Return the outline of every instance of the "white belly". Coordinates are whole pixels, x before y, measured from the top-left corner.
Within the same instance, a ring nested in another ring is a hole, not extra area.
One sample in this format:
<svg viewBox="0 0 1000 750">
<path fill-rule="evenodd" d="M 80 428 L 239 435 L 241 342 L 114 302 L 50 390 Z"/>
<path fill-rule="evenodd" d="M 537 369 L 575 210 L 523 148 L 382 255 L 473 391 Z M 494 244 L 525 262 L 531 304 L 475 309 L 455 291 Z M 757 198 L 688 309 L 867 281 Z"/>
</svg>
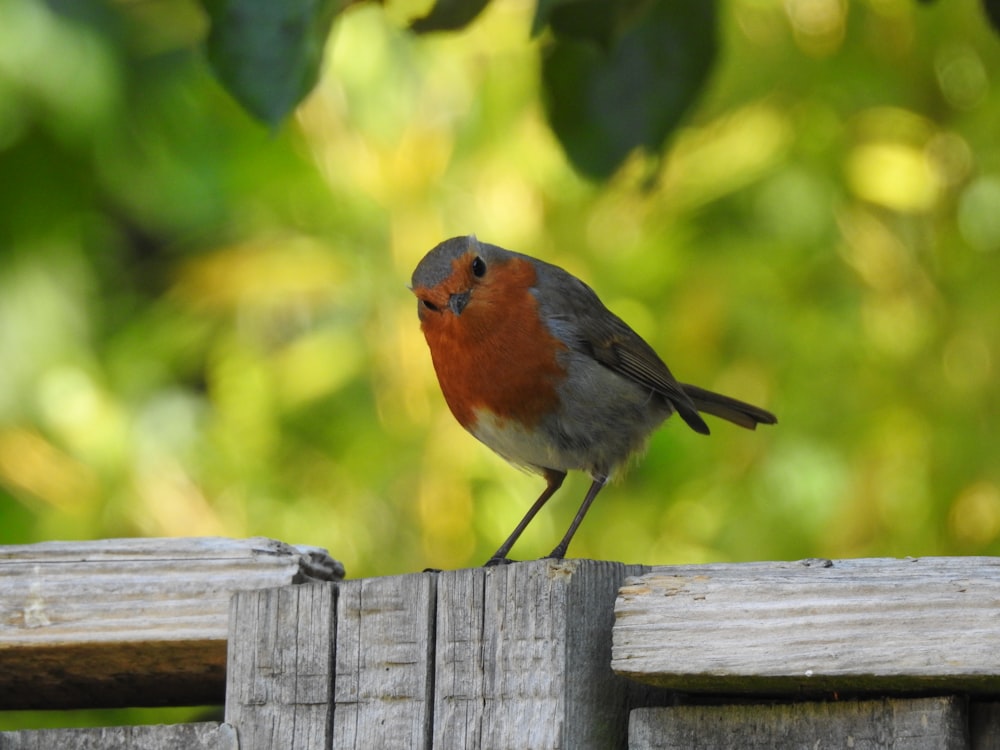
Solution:
<svg viewBox="0 0 1000 750">
<path fill-rule="evenodd" d="M 471 433 L 479 440 L 508 461 L 517 465 L 537 471 L 547 468 L 564 471 L 585 469 L 586 459 L 559 450 L 541 429 L 530 430 L 513 420 L 509 420 L 498 417 L 488 410 L 476 410 L 477 421 Z"/>
</svg>

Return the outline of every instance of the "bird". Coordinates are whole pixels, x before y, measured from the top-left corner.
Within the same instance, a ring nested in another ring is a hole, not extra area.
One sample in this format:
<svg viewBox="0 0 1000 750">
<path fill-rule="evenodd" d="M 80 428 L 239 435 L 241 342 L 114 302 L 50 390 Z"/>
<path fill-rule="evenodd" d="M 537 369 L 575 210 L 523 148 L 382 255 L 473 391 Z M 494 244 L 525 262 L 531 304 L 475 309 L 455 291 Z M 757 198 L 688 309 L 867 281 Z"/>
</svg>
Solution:
<svg viewBox="0 0 1000 750">
<path fill-rule="evenodd" d="M 485 566 L 510 563 L 508 554 L 529 523 L 561 486 L 569 470 L 589 473 L 592 482 L 566 533 L 547 558 L 562 559 L 593 501 L 612 475 L 644 447 L 649 435 L 675 412 L 694 431 L 707 436 L 711 430 L 698 412 L 715 416 L 751 430 L 759 424 L 777 424 L 777 417 L 767 410 L 697 386 L 678 382 L 651 346 L 625 322 L 609 310 L 587 284 L 556 265 L 484 242 L 472 235 L 449 238 L 428 251 L 413 271 L 410 289 L 416 297 L 419 320 L 444 399 L 459 424 L 506 461 L 543 477 L 547 486 Z"/>
</svg>

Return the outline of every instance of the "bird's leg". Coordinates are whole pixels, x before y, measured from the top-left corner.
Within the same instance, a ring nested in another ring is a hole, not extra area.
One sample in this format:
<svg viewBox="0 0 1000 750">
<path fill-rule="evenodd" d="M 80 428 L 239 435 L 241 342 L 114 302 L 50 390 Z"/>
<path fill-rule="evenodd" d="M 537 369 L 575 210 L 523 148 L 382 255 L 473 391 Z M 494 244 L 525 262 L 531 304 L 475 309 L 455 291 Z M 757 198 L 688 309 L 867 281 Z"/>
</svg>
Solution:
<svg viewBox="0 0 1000 750">
<path fill-rule="evenodd" d="M 543 506 L 561 486 L 566 476 L 566 472 L 549 469 L 545 469 L 544 474 L 547 483 L 546 487 L 507 539 L 485 564 L 485 567 L 512 562 L 506 556 L 519 537 L 531 521 Z"/>
<path fill-rule="evenodd" d="M 580 507 L 569 528 L 563 538 L 557 546 L 547 557 L 553 559 L 560 559 L 564 558 L 571 540 L 600 490 L 604 487 L 608 480 L 607 476 L 601 476 L 594 479 Z"/>
</svg>

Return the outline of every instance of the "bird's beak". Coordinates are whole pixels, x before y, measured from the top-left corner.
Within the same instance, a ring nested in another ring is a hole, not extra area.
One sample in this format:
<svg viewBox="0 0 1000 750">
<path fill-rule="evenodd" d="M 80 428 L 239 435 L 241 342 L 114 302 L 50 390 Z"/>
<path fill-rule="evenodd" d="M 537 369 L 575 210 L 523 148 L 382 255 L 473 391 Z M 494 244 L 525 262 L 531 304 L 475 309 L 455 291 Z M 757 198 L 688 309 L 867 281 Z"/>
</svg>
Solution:
<svg viewBox="0 0 1000 750">
<path fill-rule="evenodd" d="M 449 307 L 455 315 L 461 315 L 469 301 L 470 297 L 470 291 L 466 291 L 461 293 L 457 293 L 450 295 L 448 302 Z"/>
</svg>

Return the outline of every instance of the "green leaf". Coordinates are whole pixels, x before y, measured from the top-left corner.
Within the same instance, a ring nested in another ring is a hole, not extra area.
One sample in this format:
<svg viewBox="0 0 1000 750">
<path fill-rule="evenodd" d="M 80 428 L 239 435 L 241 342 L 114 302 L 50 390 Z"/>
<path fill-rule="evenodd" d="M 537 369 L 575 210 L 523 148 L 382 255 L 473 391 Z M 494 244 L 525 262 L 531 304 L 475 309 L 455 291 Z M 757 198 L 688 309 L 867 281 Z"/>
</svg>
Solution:
<svg viewBox="0 0 1000 750">
<path fill-rule="evenodd" d="M 438 0 L 428 15 L 413 22 L 410 27 L 412 31 L 419 33 L 438 31 L 451 31 L 463 28 L 473 21 L 486 6 L 490 0 Z"/>
<path fill-rule="evenodd" d="M 652 151 L 661 151 L 668 137 L 701 92 L 716 56 L 716 13 L 714 0 L 655 0 L 623 27 L 607 52 L 596 42 L 557 37 L 547 48 L 542 59 L 542 81 L 549 122 L 574 166 L 589 177 L 600 178 L 610 177 L 634 148 L 643 147 Z M 588 6 L 588 2 L 561 6 L 565 11 Z"/>
<path fill-rule="evenodd" d="M 308 94 L 319 78 L 325 46 L 333 20 L 344 6 L 343 0 L 201 0 L 210 18 L 210 28 L 206 44 L 209 62 L 225 88 L 252 115 L 274 127 Z"/>
<path fill-rule="evenodd" d="M 551 15 L 556 8 L 565 5 L 585 2 L 587 0 L 537 0 L 536 9 L 532 24 L 531 33 L 531 37 L 536 37 L 549 23 Z"/>
<path fill-rule="evenodd" d="M 539 33 L 544 25 L 548 24 L 554 35 L 560 38 L 594 42 L 606 50 L 632 25 L 640 14 L 657 0 L 539 0 L 533 25 L 532 33 Z"/>
</svg>

